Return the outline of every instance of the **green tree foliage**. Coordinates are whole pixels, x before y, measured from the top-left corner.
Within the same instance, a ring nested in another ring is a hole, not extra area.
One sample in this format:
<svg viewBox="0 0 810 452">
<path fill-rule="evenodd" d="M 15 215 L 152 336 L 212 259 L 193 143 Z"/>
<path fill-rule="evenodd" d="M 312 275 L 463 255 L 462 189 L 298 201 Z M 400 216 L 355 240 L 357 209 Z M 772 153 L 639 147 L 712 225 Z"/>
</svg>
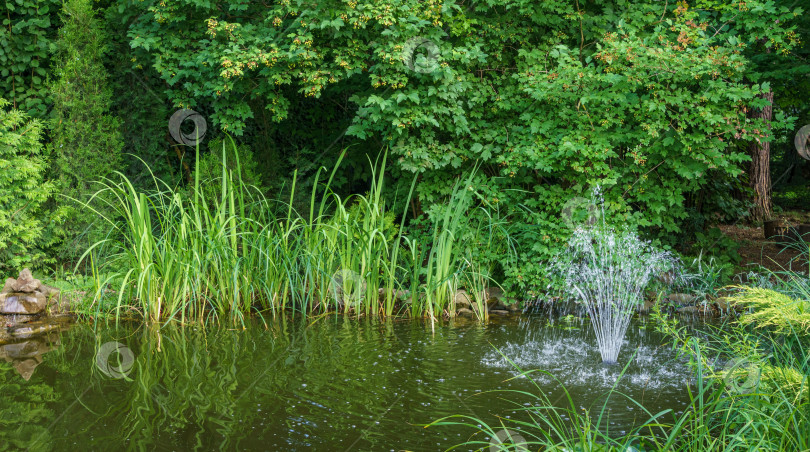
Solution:
<svg viewBox="0 0 810 452">
<path fill-rule="evenodd" d="M 36 118 L 44 119 L 50 102 L 47 86 L 48 71 L 51 61 L 52 47 L 58 21 L 56 17 L 61 0 L 5 0 L 0 6 L 0 19 L 2 23 L 0 30 L 0 96 L 10 100 L 13 106 Z"/>
<path fill-rule="evenodd" d="M 133 63 L 127 31 L 136 10 L 109 8 L 110 0 L 96 3 L 100 15 L 104 16 L 104 23 L 109 51 L 105 54 L 105 65 L 109 72 L 109 84 L 113 92 L 111 112 L 119 118 L 125 118 L 121 125 L 120 130 L 123 140 L 124 166 L 122 170 L 134 183 L 142 187 L 148 187 L 152 185 L 151 175 L 154 174 L 164 181 L 176 181 L 181 174 L 182 162 L 168 137 L 167 122 L 173 111 L 165 93 L 165 82 L 159 77 L 154 69 Z M 138 157 L 129 159 L 128 154 Z M 142 163 L 147 161 L 148 167 Z"/>
<path fill-rule="evenodd" d="M 65 257 L 72 256 L 78 251 L 76 238 L 84 236 L 93 219 L 84 214 L 74 200 L 85 203 L 96 190 L 95 182 L 121 168 L 122 139 L 119 131 L 120 121 L 109 113 L 112 93 L 107 83 L 108 75 L 101 61 L 106 49 L 105 34 L 89 0 L 70 0 L 65 3 L 63 11 L 63 26 L 59 31 L 56 75 L 58 79 L 52 88 L 54 104 L 51 132 L 52 136 L 53 176 L 56 180 L 61 196 L 58 202 L 66 215 L 66 220 L 60 233 L 69 239 L 62 247 L 60 254 Z"/>
<path fill-rule="evenodd" d="M 54 190 L 52 184 L 42 182 L 45 169 L 45 157 L 41 143 L 42 125 L 38 120 L 29 118 L 26 114 L 16 109 L 8 109 L 9 101 L 0 98 L 0 270 L 14 270 L 38 261 L 42 256 L 39 240 L 43 230 L 43 213 L 41 207 Z"/>
<path fill-rule="evenodd" d="M 564 203 L 600 184 L 612 217 L 642 228 L 671 243 L 689 215 L 687 198 L 713 181 L 738 176 L 749 157 L 741 143 L 771 139 L 771 131 L 763 121 L 746 116 L 747 110 L 764 106 L 760 95 L 771 89 L 767 75 L 748 80 L 752 54 L 764 40 L 773 52 L 788 56 L 797 42 L 795 25 L 803 10 L 776 0 L 678 2 L 628 2 L 623 0 L 542 2 L 520 0 L 455 2 L 404 0 L 393 3 L 368 0 L 310 2 L 287 0 L 271 4 L 242 1 L 214 2 L 189 0 L 146 4 L 121 0 L 120 7 L 142 9 L 129 31 L 138 64 L 152 66 L 170 86 L 169 97 L 178 106 L 210 105 L 214 124 L 240 136 L 261 105 L 278 122 L 288 117 L 291 87 L 299 97 L 319 97 L 329 87 L 352 79 L 365 85 L 350 97 L 357 107 L 348 135 L 389 144 L 401 170 L 420 174 L 416 205 L 426 210 L 443 199 L 458 176 L 476 162 L 482 164 L 476 184 L 485 204 L 504 206 L 528 245 L 526 269 L 513 273 L 519 279 L 536 271 L 536 258 L 547 256 L 562 243 L 559 215 Z M 788 125 L 787 115 L 777 111 L 774 119 Z"/>
</svg>

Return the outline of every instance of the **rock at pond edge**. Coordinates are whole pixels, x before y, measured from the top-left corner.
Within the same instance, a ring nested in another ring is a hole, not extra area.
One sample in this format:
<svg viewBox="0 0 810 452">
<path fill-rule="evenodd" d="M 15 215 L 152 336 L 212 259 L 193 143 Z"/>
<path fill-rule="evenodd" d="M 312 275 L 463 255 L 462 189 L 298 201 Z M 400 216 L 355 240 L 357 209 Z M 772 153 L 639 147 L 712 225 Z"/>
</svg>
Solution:
<svg viewBox="0 0 810 452">
<path fill-rule="evenodd" d="M 469 295 L 466 290 L 457 290 L 454 296 L 454 301 L 456 309 L 467 308 L 471 308 L 472 301 Z"/>
<path fill-rule="evenodd" d="M 25 293 L 13 292 L 0 294 L 0 314 L 21 314 L 32 315 L 42 313 L 45 309 L 47 305 L 47 297 L 41 293 Z"/>
<path fill-rule="evenodd" d="M 474 312 L 470 309 L 466 308 L 461 308 L 456 311 L 456 316 L 465 317 L 472 317 L 474 316 Z"/>
<path fill-rule="evenodd" d="M 35 291 L 39 288 L 41 284 L 40 280 L 35 279 L 29 269 L 25 268 L 20 272 L 19 276 L 15 282 L 11 285 L 12 292 L 16 292 L 31 293 Z"/>
<path fill-rule="evenodd" d="M 485 300 L 488 309 L 493 309 L 497 305 L 499 301 L 504 298 L 504 294 L 503 290 L 497 287 L 488 287 L 481 292 L 481 298 Z"/>
</svg>

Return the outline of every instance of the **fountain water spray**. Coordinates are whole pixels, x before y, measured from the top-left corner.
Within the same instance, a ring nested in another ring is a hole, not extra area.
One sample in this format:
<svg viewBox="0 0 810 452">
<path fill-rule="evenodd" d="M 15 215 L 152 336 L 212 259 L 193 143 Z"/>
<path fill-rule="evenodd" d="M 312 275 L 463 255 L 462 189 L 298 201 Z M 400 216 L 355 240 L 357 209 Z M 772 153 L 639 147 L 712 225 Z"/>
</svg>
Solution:
<svg viewBox="0 0 810 452">
<path fill-rule="evenodd" d="M 578 227 L 569 241 L 567 250 L 557 263 L 565 278 L 566 294 L 586 307 L 594 330 L 603 362 L 616 363 L 631 316 L 643 301 L 643 292 L 654 276 L 673 269 L 677 261 L 670 253 L 658 250 L 648 242 L 640 240 L 636 234 L 628 231 L 618 231 L 606 225 L 603 211 L 602 220 L 591 224 Z"/>
</svg>

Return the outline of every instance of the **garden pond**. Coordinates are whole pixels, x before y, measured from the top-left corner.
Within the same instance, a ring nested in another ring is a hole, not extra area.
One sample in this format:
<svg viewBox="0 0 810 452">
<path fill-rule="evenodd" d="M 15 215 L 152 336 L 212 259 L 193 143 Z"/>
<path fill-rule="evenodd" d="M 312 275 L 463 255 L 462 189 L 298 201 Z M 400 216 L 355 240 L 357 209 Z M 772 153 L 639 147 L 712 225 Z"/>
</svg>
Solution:
<svg viewBox="0 0 810 452">
<path fill-rule="evenodd" d="M 246 329 L 219 326 L 182 328 L 79 323 L 41 336 L 20 337 L 0 346 L 0 424 L 0 444 L 31 450 L 278 450 L 439 451 L 470 440 L 489 440 L 470 426 L 424 426 L 447 415 L 470 415 L 496 425 L 499 417 L 521 417 L 517 409 L 538 401 L 514 391 L 536 392 L 538 388 L 515 368 L 545 370 L 532 378 L 554 405 L 566 406 L 566 390 L 578 409 L 589 410 L 594 418 L 606 406 L 604 427 L 618 435 L 650 418 L 640 407 L 617 393 L 604 400 L 613 385 L 652 413 L 672 409 L 669 421 L 689 404 L 690 370 L 649 322 L 634 320 L 629 327 L 617 366 L 603 365 L 588 320 L 550 321 L 548 316 L 523 315 L 493 318 L 486 324 L 460 319 L 443 323 L 398 319 L 348 319 L 341 316 L 251 322 Z"/>
</svg>

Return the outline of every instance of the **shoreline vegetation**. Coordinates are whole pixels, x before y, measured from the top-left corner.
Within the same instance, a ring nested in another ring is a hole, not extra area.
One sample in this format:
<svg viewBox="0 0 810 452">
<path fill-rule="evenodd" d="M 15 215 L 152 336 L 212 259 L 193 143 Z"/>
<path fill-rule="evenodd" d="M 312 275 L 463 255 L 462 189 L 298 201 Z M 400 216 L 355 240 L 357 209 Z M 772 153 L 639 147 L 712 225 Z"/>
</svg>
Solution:
<svg viewBox="0 0 810 452">
<path fill-rule="evenodd" d="M 146 324 L 182 325 L 218 323 L 245 328 L 249 315 L 267 322 L 276 317 L 299 316 L 315 321 L 330 313 L 354 316 L 407 317 L 433 323 L 457 315 L 456 294 L 465 289 L 475 318 L 486 323 L 488 312 L 487 288 L 495 284 L 494 269 L 480 264 L 474 251 L 514 252 L 506 221 L 477 200 L 471 176 L 455 185 L 446 207 L 422 236 L 408 236 L 384 202 L 386 154 L 371 164 L 374 177 L 367 193 L 343 199 L 328 189 L 338 167 L 328 173 L 319 171 L 303 213 L 294 207 L 296 176 L 285 200 L 270 200 L 242 181 L 236 153 L 236 172 L 223 163 L 218 179 L 203 179 L 195 169 L 193 190 L 179 190 L 154 177 L 155 191 L 140 191 L 123 175 L 106 180 L 85 206 L 106 219 L 111 233 L 91 246 L 81 257 L 92 270 L 95 289 L 81 305 L 80 313 L 99 321 L 138 320 Z M 614 388 L 606 393 L 604 405 L 581 409 L 569 395 L 564 407 L 549 403 L 538 384 L 535 392 L 486 391 L 480 395 L 533 402 L 516 404 L 516 409 L 496 424 L 463 414 L 436 419 L 425 427 L 461 427 L 474 432 L 469 440 L 453 448 L 485 449 L 493 445 L 499 450 L 677 450 L 807 450 L 810 446 L 810 278 L 797 272 L 750 274 L 744 286 L 721 286 L 713 262 L 698 262 L 699 272 L 684 276 L 693 292 L 725 305 L 721 324 L 698 330 L 682 327 L 676 317 L 662 313 L 664 292 L 659 291 L 647 322 L 671 339 L 668 345 L 687 361 L 693 373 L 685 382 L 692 400 L 680 415 L 670 410 L 654 413 Z M 627 432 L 610 431 L 607 400 L 623 399 L 648 418 Z M 544 370 L 514 367 L 519 377 L 531 380 Z M 803 260 L 810 256 L 806 241 L 794 242 Z M 222 162 L 228 161 L 227 146 L 222 148 Z M 459 224 L 466 221 L 464 235 Z"/>
<path fill-rule="evenodd" d="M 245 185 L 239 170 L 238 154 L 234 153 L 237 171 L 233 171 L 223 162 L 218 179 L 201 179 L 199 168 L 195 169 L 193 189 L 185 192 L 154 178 L 155 191 L 140 191 L 122 174 L 106 180 L 85 206 L 104 219 L 109 228 L 110 236 L 91 245 L 79 260 L 90 268 L 96 286 L 89 306 L 82 308 L 86 313 L 122 315 L 135 312 L 148 322 L 178 321 L 182 323 L 215 321 L 243 325 L 246 315 L 317 314 L 332 312 L 388 316 L 400 314 L 433 319 L 456 315 L 455 295 L 462 288 L 468 292 L 472 311 L 478 319 L 487 319 L 487 288 L 496 285 L 492 277 L 494 268 L 476 259 L 483 253 L 512 253 L 509 233 L 498 212 L 474 203 L 477 195 L 470 176 L 456 184 L 443 211 L 420 237 L 407 235 L 402 223 L 396 225 L 384 199 L 386 155 L 372 165 L 372 182 L 366 194 L 342 198 L 329 189 L 341 160 L 329 174 L 318 170 L 305 212 L 294 208 L 297 177 L 293 176 L 288 201 L 267 199 L 256 187 Z M 223 144 L 222 162 L 229 161 L 228 148 Z M 218 188 L 211 197 L 203 186 Z"/>
</svg>

